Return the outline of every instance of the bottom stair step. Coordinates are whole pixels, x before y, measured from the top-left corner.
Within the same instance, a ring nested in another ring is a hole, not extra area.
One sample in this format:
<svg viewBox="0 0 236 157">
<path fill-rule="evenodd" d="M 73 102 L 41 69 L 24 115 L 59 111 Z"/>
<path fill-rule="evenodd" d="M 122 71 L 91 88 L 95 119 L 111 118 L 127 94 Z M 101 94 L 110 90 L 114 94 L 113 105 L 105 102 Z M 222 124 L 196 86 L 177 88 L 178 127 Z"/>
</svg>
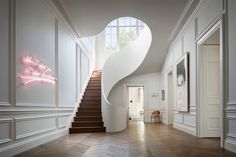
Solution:
<svg viewBox="0 0 236 157">
<path fill-rule="evenodd" d="M 98 126 L 103 127 L 103 122 L 101 121 L 82 121 L 78 122 L 72 122 L 72 127 L 94 127 L 92 126 L 97 127 Z"/>
<path fill-rule="evenodd" d="M 94 133 L 101 132 L 105 132 L 105 127 L 102 127 L 99 126 L 95 127 L 73 127 L 69 129 L 69 132 L 72 133 Z"/>
</svg>

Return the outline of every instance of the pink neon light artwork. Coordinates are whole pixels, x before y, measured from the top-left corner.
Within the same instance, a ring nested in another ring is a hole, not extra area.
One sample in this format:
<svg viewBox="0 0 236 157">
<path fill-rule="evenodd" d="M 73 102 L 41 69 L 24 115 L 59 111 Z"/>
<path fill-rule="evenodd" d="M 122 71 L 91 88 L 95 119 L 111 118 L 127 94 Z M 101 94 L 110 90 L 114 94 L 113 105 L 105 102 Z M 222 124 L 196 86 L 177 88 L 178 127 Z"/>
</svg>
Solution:
<svg viewBox="0 0 236 157">
<path fill-rule="evenodd" d="M 53 75 L 50 68 L 49 68 L 44 64 L 40 62 L 41 61 L 37 59 L 29 56 L 26 56 L 22 57 L 22 62 L 24 66 L 25 69 L 23 71 L 19 76 L 19 77 L 21 81 L 24 85 L 34 82 L 42 82 L 46 83 L 55 84 L 56 83 L 56 79 Z"/>
</svg>

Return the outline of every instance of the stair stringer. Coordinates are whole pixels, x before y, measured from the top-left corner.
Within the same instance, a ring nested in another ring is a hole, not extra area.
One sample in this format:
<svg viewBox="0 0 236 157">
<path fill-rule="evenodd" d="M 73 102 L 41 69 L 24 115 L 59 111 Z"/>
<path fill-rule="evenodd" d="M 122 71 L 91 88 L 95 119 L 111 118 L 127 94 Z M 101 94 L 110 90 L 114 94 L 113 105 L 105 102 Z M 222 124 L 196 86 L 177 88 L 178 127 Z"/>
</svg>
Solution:
<svg viewBox="0 0 236 157">
<path fill-rule="evenodd" d="M 146 25 L 144 29 L 140 35 L 136 40 L 126 47 L 115 53 L 108 58 L 105 63 L 103 67 L 102 82 L 102 113 L 104 121 L 104 125 L 106 126 L 106 132 L 117 132 L 126 129 L 126 110 L 125 106 L 119 106 L 111 104 L 108 100 L 109 95 L 113 87 L 121 80 L 130 75 L 137 70 L 144 60 L 147 54 L 151 44 L 152 38 L 151 29 Z"/>
</svg>

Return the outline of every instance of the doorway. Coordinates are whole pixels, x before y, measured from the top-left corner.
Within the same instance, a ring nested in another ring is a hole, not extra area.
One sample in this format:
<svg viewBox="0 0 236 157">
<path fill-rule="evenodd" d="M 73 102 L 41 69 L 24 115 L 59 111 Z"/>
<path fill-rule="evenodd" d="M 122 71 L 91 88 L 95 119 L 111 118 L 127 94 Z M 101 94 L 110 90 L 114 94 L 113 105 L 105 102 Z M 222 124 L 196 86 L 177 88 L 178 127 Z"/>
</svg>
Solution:
<svg viewBox="0 0 236 157">
<path fill-rule="evenodd" d="M 198 89 L 198 96 L 197 98 L 199 107 L 198 108 L 198 137 L 213 137 L 220 138 L 221 142 L 221 146 L 223 146 L 222 140 L 223 138 L 223 96 L 222 92 L 223 86 L 222 65 L 222 55 L 221 24 L 220 20 L 216 25 L 205 34 L 198 42 L 198 51 L 197 55 L 198 63 L 198 83 L 197 87 Z"/>
<path fill-rule="evenodd" d="M 128 117 L 129 121 L 144 121 L 144 87 L 142 86 L 129 86 L 128 89 Z"/>
<path fill-rule="evenodd" d="M 167 78 L 168 76 L 168 83 L 167 81 L 168 88 L 167 86 L 168 92 L 167 90 L 168 94 L 168 125 L 173 125 L 174 115 L 174 97 L 173 99 L 174 94 L 173 79 L 173 74 L 172 70 L 168 73 Z"/>
</svg>

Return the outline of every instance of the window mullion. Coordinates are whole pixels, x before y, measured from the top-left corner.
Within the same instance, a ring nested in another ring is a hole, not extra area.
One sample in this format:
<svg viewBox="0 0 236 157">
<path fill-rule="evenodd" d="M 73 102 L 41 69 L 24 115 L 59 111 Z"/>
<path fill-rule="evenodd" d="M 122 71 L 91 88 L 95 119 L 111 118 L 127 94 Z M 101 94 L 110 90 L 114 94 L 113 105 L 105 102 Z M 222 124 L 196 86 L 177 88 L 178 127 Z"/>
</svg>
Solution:
<svg viewBox="0 0 236 157">
<path fill-rule="evenodd" d="M 117 39 L 116 44 L 117 42 L 116 46 L 117 44 L 116 48 L 120 48 L 119 45 L 119 18 L 117 21 Z"/>
</svg>

